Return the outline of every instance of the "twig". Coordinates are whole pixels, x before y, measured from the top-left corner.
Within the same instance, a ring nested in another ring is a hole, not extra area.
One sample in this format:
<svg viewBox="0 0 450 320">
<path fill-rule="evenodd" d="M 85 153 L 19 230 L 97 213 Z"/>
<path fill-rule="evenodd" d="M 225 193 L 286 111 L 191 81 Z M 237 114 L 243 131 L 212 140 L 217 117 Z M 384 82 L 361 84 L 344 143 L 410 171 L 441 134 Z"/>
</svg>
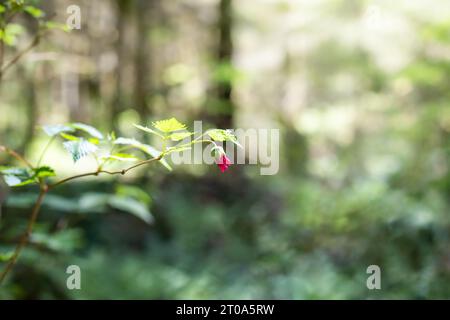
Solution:
<svg viewBox="0 0 450 320">
<path fill-rule="evenodd" d="M 160 156 L 146 160 L 140 162 L 126 169 L 115 171 L 102 170 L 98 170 L 93 172 L 81 174 L 69 177 L 61 180 L 55 183 L 48 186 L 49 189 L 52 189 L 56 187 L 69 181 L 84 177 L 91 176 L 97 176 L 102 173 L 112 175 L 124 175 L 129 171 L 133 169 L 149 163 L 154 161 L 161 160 L 162 156 L 161 154 Z"/>
<path fill-rule="evenodd" d="M 30 162 L 29 162 L 22 156 L 15 151 L 9 148 L 0 145 L 0 152 L 5 152 L 9 154 L 24 164 L 31 169 L 34 169 Z"/>
<path fill-rule="evenodd" d="M 12 257 L 11 257 L 2 273 L 0 275 L 0 285 L 1 285 L 8 273 L 12 270 L 22 250 L 27 243 L 31 234 L 33 227 L 38 215 L 41 206 L 46 194 L 48 190 L 47 188 L 43 187 L 40 191 L 38 198 L 34 206 L 33 205 L 32 213 L 28 222 L 26 231 L 21 238 L 20 241 L 16 247 Z"/>
<path fill-rule="evenodd" d="M 40 39 L 42 35 L 38 32 L 35 36 L 33 40 L 26 48 L 19 52 L 10 60 L 2 66 L 1 65 L 0 74 L 0 80 L 6 71 L 16 63 L 26 54 L 39 44 Z"/>
</svg>

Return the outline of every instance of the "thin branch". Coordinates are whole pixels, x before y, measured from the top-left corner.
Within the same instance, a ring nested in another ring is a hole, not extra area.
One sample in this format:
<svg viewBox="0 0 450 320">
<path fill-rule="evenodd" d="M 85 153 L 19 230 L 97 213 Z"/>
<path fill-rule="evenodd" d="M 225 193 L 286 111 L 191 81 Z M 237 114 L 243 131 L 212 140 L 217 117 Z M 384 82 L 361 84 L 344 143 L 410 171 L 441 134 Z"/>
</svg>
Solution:
<svg viewBox="0 0 450 320">
<path fill-rule="evenodd" d="M 91 176 L 97 176 L 102 173 L 112 175 L 124 175 L 131 170 L 154 161 L 157 161 L 162 159 L 162 155 L 160 155 L 160 156 L 142 161 L 132 166 L 122 170 L 114 171 L 102 170 L 98 170 L 93 172 L 72 176 L 61 180 L 53 184 L 49 185 L 49 189 L 52 189 L 60 185 L 69 181 L 84 177 Z"/>
<path fill-rule="evenodd" d="M 38 198 L 34 206 L 33 205 L 32 213 L 28 222 L 26 232 L 24 233 L 16 247 L 12 257 L 11 257 L 2 273 L 0 275 L 0 286 L 7 275 L 13 268 L 21 252 L 27 243 L 31 235 L 33 227 L 38 215 L 41 206 L 46 194 L 48 190 L 45 186 L 40 191 Z"/>
<path fill-rule="evenodd" d="M 3 39 L 1 40 L 0 41 L 0 70 L 2 69 L 3 65 L 4 57 L 4 48 L 5 44 Z M 4 33 L 5 29 L 5 27 L 3 26 L 0 28 L 0 32 Z M 1 71 L 0 72 L 0 80 L 1 78 Z"/>
<path fill-rule="evenodd" d="M 9 154 L 24 164 L 31 169 L 34 169 L 30 162 L 29 162 L 22 156 L 15 151 L 9 148 L 0 145 L 0 152 L 5 152 Z"/>
<path fill-rule="evenodd" d="M 19 52 L 10 60 L 2 66 L 1 65 L 0 74 L 0 80 L 3 75 L 4 75 L 7 70 L 15 64 L 26 54 L 31 51 L 34 47 L 38 45 L 40 41 L 40 39 L 42 35 L 38 32 L 35 36 L 33 40 L 26 48 Z"/>
</svg>

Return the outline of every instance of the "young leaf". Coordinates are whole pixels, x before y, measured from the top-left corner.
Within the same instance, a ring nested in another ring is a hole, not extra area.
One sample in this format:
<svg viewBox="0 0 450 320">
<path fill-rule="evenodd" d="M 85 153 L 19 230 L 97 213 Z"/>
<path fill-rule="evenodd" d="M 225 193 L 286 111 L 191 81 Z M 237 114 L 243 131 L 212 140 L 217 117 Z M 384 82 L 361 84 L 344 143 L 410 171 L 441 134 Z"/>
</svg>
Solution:
<svg viewBox="0 0 450 320">
<path fill-rule="evenodd" d="M 99 132 L 96 128 L 92 127 L 92 126 L 81 123 L 73 123 L 69 125 L 76 129 L 81 130 L 87 133 L 93 137 L 99 139 L 103 139 L 103 134 Z"/>
<path fill-rule="evenodd" d="M 0 173 L 3 177 L 5 182 L 8 186 L 15 187 L 23 186 L 37 182 L 32 172 L 26 168 L 6 167 L 0 167 Z"/>
<path fill-rule="evenodd" d="M 223 142 L 224 141 L 230 141 L 242 148 L 236 137 L 231 131 L 232 130 L 215 129 L 211 129 L 206 132 L 207 136 L 208 135 L 215 141 Z"/>
<path fill-rule="evenodd" d="M 75 130 L 75 129 L 65 125 L 47 125 L 42 127 L 43 131 L 49 136 L 52 137 L 59 134 L 66 132 L 74 132 Z"/>
<path fill-rule="evenodd" d="M 80 140 L 76 141 L 67 141 L 63 143 L 64 147 L 71 155 L 74 162 L 76 162 L 80 159 L 88 155 L 97 151 L 98 147 L 95 145 L 81 138 Z"/>
<path fill-rule="evenodd" d="M 55 176 L 56 175 L 54 170 L 51 168 L 47 166 L 44 166 L 34 169 L 34 176 L 38 178 L 42 178 Z"/>
<path fill-rule="evenodd" d="M 225 130 L 219 129 L 213 129 L 208 131 L 207 132 L 207 133 L 213 140 L 218 141 L 226 141 L 227 139 L 227 137 L 225 133 Z"/>
<path fill-rule="evenodd" d="M 99 139 L 95 138 L 89 138 L 88 141 L 93 144 L 98 145 L 99 145 L 100 141 Z"/>
<path fill-rule="evenodd" d="M 161 152 L 150 146 L 142 143 L 134 139 L 119 137 L 114 142 L 114 144 L 123 145 L 128 145 L 140 150 L 146 153 L 155 158 L 160 156 Z M 162 165 L 164 165 L 170 172 L 172 169 L 165 159 L 161 159 L 160 161 Z"/>
<path fill-rule="evenodd" d="M 180 141 L 194 134 L 195 133 L 189 132 L 175 132 L 177 133 L 173 133 L 168 137 L 173 141 Z"/>
<path fill-rule="evenodd" d="M 160 137 L 160 138 L 164 138 L 164 136 L 154 130 L 150 128 L 135 124 L 133 124 L 135 127 L 143 131 L 154 134 Z"/>
<path fill-rule="evenodd" d="M 161 152 L 152 147 L 152 146 L 144 144 L 141 144 L 141 145 L 140 149 L 146 153 L 150 155 L 155 158 L 159 157 L 161 154 Z M 172 169 L 165 159 L 160 159 L 159 162 L 170 171 L 172 171 Z"/>
<path fill-rule="evenodd" d="M 122 161 L 131 161 L 131 162 L 139 160 L 138 158 L 132 155 L 123 153 L 117 153 L 110 155 L 102 156 L 101 159 L 108 159 Z"/>
<path fill-rule="evenodd" d="M 73 135 L 62 132 L 61 131 L 60 136 L 67 140 L 74 141 L 76 141 L 80 139 L 80 138 Z"/>
<path fill-rule="evenodd" d="M 114 131 L 113 131 L 107 135 L 107 137 L 108 141 L 112 141 L 116 140 L 116 135 Z"/>
<path fill-rule="evenodd" d="M 181 123 L 176 119 L 172 118 L 170 119 L 153 122 L 153 126 L 159 130 L 165 133 L 169 133 L 172 132 L 186 129 L 186 125 Z"/>
</svg>

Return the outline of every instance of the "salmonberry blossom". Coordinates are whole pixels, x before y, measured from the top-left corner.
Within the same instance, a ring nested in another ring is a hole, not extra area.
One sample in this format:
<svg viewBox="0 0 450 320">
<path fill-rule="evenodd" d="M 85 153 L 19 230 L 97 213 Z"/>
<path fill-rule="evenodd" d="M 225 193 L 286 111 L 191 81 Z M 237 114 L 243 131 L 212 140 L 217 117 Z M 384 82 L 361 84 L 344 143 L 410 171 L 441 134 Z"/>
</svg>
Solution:
<svg viewBox="0 0 450 320">
<path fill-rule="evenodd" d="M 229 158 L 224 154 L 222 154 L 217 162 L 217 164 L 222 173 L 226 171 L 229 167 L 231 164 L 231 162 Z"/>
</svg>

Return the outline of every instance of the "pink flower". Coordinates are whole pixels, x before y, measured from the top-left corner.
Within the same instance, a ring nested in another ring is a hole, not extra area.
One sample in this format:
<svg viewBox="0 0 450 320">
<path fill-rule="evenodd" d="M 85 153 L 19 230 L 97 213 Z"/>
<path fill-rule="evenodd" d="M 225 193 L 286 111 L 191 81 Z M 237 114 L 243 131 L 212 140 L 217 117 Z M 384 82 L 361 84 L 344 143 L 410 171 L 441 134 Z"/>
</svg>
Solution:
<svg viewBox="0 0 450 320">
<path fill-rule="evenodd" d="M 231 162 L 229 158 L 224 154 L 222 154 L 217 162 L 217 164 L 222 173 L 226 171 L 231 164 Z"/>
</svg>

